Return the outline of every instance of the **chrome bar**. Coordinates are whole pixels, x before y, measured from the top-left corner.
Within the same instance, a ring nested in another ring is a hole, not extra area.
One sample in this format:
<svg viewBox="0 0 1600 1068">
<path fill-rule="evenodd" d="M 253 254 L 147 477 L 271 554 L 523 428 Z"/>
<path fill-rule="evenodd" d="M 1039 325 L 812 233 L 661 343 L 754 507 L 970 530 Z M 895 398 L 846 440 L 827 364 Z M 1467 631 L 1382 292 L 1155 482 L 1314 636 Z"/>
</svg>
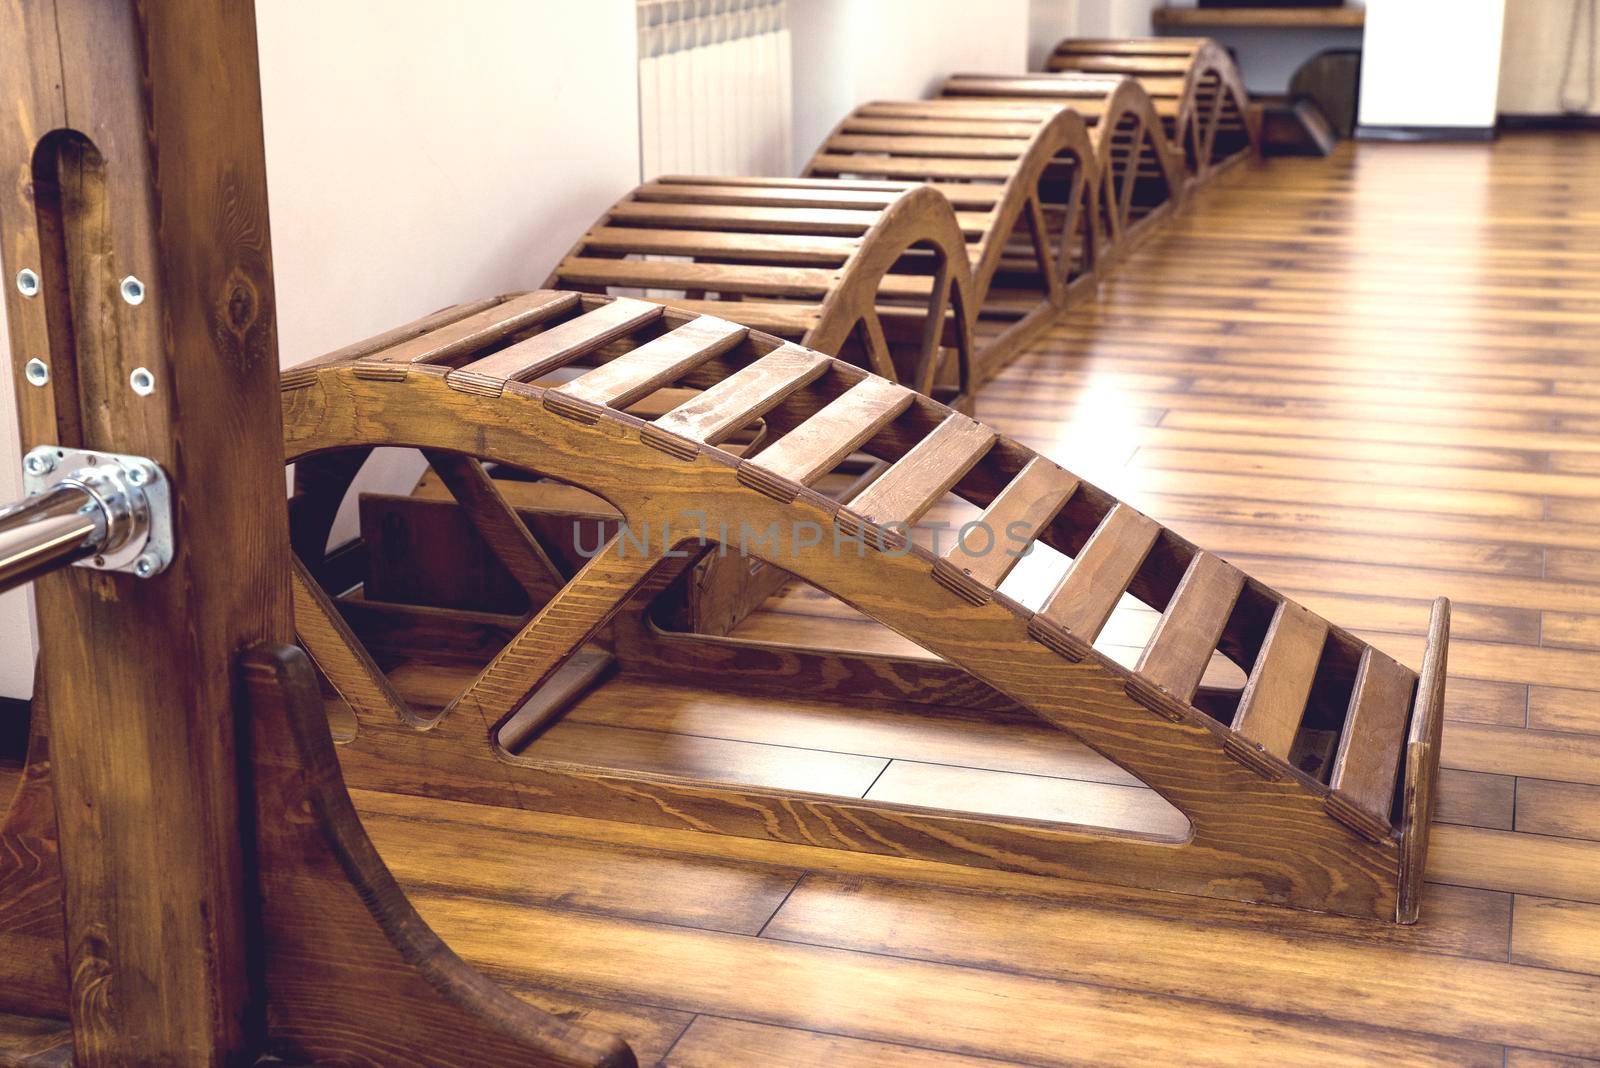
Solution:
<svg viewBox="0 0 1600 1068">
<path fill-rule="evenodd" d="M 41 574 L 94 554 L 104 545 L 108 531 L 107 512 L 95 495 L 81 485 L 65 483 L 0 511 L 0 593 L 24 583 Z"/>
</svg>

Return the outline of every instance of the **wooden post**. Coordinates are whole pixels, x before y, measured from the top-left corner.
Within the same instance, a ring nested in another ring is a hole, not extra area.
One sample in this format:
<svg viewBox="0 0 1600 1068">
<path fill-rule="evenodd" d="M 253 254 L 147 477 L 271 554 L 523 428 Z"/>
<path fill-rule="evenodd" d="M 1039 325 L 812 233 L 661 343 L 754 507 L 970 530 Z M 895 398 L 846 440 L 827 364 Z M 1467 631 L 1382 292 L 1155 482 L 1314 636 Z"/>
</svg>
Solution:
<svg viewBox="0 0 1600 1068">
<path fill-rule="evenodd" d="M 512 997 L 450 953 L 410 906 L 366 837 L 342 783 L 314 673 L 293 639 L 280 403 L 253 0 L 0 0 L 0 91 L 15 109 L 0 130 L 0 243 L 24 446 L 56 445 L 149 457 L 172 477 L 177 551 L 167 572 L 148 579 L 71 567 L 37 581 L 48 742 L 36 728 L 24 798 L 0 821 L 0 995 L 7 1010 L 59 1014 L 65 1004 L 78 1065 L 252 1063 L 263 1050 L 295 1062 L 632 1068 L 634 1055 L 620 1038 L 551 1016 Z M 49 948 L 65 911 L 66 961 Z"/>
<path fill-rule="evenodd" d="M 291 639 L 273 293 L 253 4 L 248 0 L 10 0 L 0 5 L 0 90 L 10 111 L 0 130 L 4 279 L 24 450 L 46 443 L 143 455 L 159 462 L 175 483 L 176 554 L 168 571 L 148 580 L 71 568 L 36 583 L 44 682 L 50 695 L 51 747 L 65 897 L 74 1043 L 78 1064 L 217 1063 L 247 1059 L 257 1046 L 261 1023 L 248 944 L 238 751 L 243 702 L 237 657 L 256 642 Z M 48 384 L 29 385 L 22 368 L 34 358 L 48 365 Z M 149 371 L 155 387 L 145 395 L 129 383 L 137 368 Z M 24 268 L 40 279 L 35 296 L 14 283 Z"/>
</svg>

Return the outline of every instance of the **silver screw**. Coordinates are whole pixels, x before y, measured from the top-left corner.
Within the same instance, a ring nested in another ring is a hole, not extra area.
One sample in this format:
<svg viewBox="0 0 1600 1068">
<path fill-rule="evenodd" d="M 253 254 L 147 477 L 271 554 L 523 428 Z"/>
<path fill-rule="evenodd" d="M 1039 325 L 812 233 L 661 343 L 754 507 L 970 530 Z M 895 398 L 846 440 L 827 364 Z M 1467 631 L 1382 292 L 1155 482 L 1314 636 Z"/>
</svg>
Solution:
<svg viewBox="0 0 1600 1068">
<path fill-rule="evenodd" d="M 31 298 L 37 295 L 40 289 L 40 279 L 37 273 L 31 269 L 25 268 L 18 272 L 16 279 L 16 287 L 24 297 Z"/>
<path fill-rule="evenodd" d="M 148 396 L 153 393 L 155 386 L 154 376 L 147 368 L 139 367 L 130 374 L 130 384 L 135 393 L 141 396 Z"/>
<path fill-rule="evenodd" d="M 32 453 L 25 458 L 25 469 L 28 474 L 38 477 L 45 475 L 52 471 L 55 466 L 55 459 L 48 453 Z"/>
<path fill-rule="evenodd" d="M 140 556 L 135 562 L 133 570 L 137 577 L 143 579 L 152 577 L 159 569 L 159 559 L 153 554 L 147 553 Z"/>
<path fill-rule="evenodd" d="M 133 464 L 128 468 L 126 476 L 127 482 L 131 485 L 137 487 L 146 485 L 151 479 L 152 473 L 149 467 L 143 464 Z"/>
<path fill-rule="evenodd" d="M 39 358 L 32 358 L 25 364 L 24 371 L 25 379 L 32 385 L 36 387 L 44 387 L 49 381 L 50 375 L 48 366 Z"/>
<path fill-rule="evenodd" d="M 129 275 L 120 282 L 120 290 L 122 298 L 130 305 L 139 305 L 144 301 L 146 290 L 143 282 L 135 276 Z"/>
</svg>

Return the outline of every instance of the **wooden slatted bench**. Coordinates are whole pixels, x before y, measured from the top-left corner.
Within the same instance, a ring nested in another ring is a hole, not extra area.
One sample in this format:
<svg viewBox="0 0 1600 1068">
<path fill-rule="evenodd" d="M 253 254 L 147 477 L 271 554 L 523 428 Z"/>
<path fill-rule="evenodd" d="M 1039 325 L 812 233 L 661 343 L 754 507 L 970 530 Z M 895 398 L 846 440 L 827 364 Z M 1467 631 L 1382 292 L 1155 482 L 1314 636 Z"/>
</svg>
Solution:
<svg viewBox="0 0 1600 1068">
<path fill-rule="evenodd" d="M 1089 291 L 1108 235 L 1098 229 L 1101 182 L 1099 162 L 1080 113 L 1046 102 L 1011 107 L 933 100 L 869 103 L 848 114 L 822 142 L 803 170 L 808 177 L 866 180 L 894 179 L 927 182 L 953 202 L 968 248 L 980 315 L 993 326 L 982 337 L 975 374 L 980 383 L 997 372 L 1082 291 Z"/>
<path fill-rule="evenodd" d="M 663 177 L 637 187 L 600 217 L 552 272 L 546 286 L 589 292 L 651 296 L 764 331 L 855 362 L 881 375 L 965 408 L 971 405 L 975 298 L 962 230 L 949 201 L 933 190 L 909 182 L 707 177 Z"/>
<path fill-rule="evenodd" d="M 353 783 L 649 824 L 1105 881 L 1408 922 L 1416 918 L 1436 778 L 1449 606 L 1439 601 L 1420 672 L 1410 670 L 1027 448 L 913 390 L 774 336 L 654 303 L 543 291 L 455 308 L 284 374 L 285 460 L 297 463 L 295 610 L 299 636 L 357 722 L 344 762 Z M 976 710 L 1028 714 L 1069 732 L 1159 793 L 1189 819 L 1187 835 L 1140 834 L 674 777 L 511 753 L 505 730 L 525 740 L 559 717 L 575 676 L 591 677 L 601 649 L 623 669 L 799 692 L 946 704 L 962 694 Z M 405 444 L 445 459 L 438 474 L 493 551 L 552 585 L 492 638 L 484 614 L 418 605 L 405 626 L 377 617 L 341 553 L 326 553 L 332 520 L 366 454 L 381 444 Z M 914 662 L 662 632 L 653 609 L 698 560 L 746 529 L 778 535 L 746 547 L 937 655 Z M 607 529 L 577 565 L 552 566 L 572 550 L 527 527 L 503 488 L 528 496 L 554 489 L 588 495 Z M 969 537 L 935 553 L 906 527 L 952 497 L 975 509 L 1013 552 L 986 552 Z M 1161 618 L 1132 668 L 1111 659 L 1098 644 L 1113 606 L 1131 596 Z M 1069 558 L 1031 611 L 1007 576 L 1032 551 Z M 884 465 L 843 495 L 820 492 L 836 464 L 861 449 Z M 1241 691 L 1205 694 L 1200 680 L 1219 657 L 1248 677 Z M 381 666 L 399 661 L 437 710 L 411 708 Z M 860 540 L 860 551 L 837 552 L 833 539 L 784 534 L 810 528 Z M 734 452 L 720 443 L 760 422 L 765 438 Z M 472 647 L 482 651 L 467 677 L 457 667 Z"/>
<path fill-rule="evenodd" d="M 1093 137 L 1101 178 L 1101 207 L 1098 226 L 1103 236 L 1097 266 L 1103 269 L 1111 260 L 1124 255 L 1179 202 L 1185 187 L 1182 165 L 1168 137 L 1156 104 L 1137 81 L 1115 75 L 1030 75 L 1016 76 L 955 74 L 940 86 L 939 98 L 972 106 L 983 105 L 998 109 L 1023 108 L 1043 102 L 1069 107 L 1080 115 Z"/>
<path fill-rule="evenodd" d="M 1251 101 L 1238 70 L 1228 53 L 1211 39 L 1165 37 L 1137 39 L 1063 39 L 1046 59 L 1046 71 L 1070 73 L 1109 73 L 1135 77 L 1157 105 L 1169 138 L 1182 151 L 1189 176 L 1201 182 L 1260 151 L 1261 111 Z"/>
</svg>

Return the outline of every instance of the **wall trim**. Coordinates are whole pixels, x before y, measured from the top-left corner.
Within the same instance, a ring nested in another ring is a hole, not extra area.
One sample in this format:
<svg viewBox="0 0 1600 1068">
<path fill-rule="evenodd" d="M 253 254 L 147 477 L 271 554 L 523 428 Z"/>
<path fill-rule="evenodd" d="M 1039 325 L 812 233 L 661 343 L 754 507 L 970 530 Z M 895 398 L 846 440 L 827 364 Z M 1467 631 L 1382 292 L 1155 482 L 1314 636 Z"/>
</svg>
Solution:
<svg viewBox="0 0 1600 1068">
<path fill-rule="evenodd" d="M 1486 142 L 1494 139 L 1496 131 L 1495 126 L 1385 126 L 1358 125 L 1354 135 L 1356 140 L 1403 142 Z"/>
<path fill-rule="evenodd" d="M 1503 129 L 1517 130 L 1584 131 L 1600 130 L 1600 113 L 1568 114 L 1533 114 L 1503 114 L 1499 116 L 1499 126 Z"/>
</svg>

